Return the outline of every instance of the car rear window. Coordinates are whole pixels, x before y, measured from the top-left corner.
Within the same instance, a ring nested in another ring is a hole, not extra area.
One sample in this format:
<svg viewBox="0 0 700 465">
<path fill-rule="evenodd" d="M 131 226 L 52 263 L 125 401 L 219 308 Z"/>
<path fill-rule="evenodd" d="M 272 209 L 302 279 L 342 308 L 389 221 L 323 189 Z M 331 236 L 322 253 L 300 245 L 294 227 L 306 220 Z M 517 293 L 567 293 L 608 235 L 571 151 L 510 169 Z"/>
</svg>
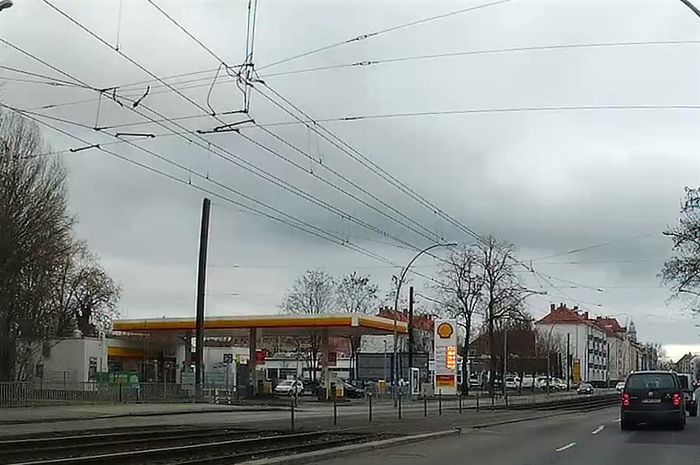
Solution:
<svg viewBox="0 0 700 465">
<path fill-rule="evenodd" d="M 679 375 L 678 378 L 682 389 L 689 389 L 688 377 L 687 376 Z"/>
<path fill-rule="evenodd" d="M 658 389 L 673 389 L 677 387 L 673 375 L 669 373 L 641 373 L 639 374 L 630 375 L 627 384 L 627 389 L 649 389 L 653 390 Z"/>
</svg>

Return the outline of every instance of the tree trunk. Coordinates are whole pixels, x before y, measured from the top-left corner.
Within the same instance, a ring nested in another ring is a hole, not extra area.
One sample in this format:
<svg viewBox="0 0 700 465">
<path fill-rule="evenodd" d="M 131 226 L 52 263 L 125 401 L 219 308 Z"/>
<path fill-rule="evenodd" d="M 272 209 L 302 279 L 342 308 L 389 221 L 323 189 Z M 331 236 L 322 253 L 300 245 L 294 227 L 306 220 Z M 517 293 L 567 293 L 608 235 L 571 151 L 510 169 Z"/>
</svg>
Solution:
<svg viewBox="0 0 700 465">
<path fill-rule="evenodd" d="M 466 323 L 465 334 L 465 341 L 463 345 L 462 362 L 462 392 L 469 396 L 469 387 L 468 358 L 470 343 L 470 334 L 471 322 L 468 318 L 465 323 Z"/>
<path fill-rule="evenodd" d="M 489 342 L 490 362 L 490 368 L 489 391 L 490 394 L 493 398 L 494 392 L 494 384 L 497 366 L 496 364 L 497 360 L 495 354 L 496 347 L 495 340 L 494 322 L 493 313 L 493 305 L 490 303 L 488 311 L 488 338 Z"/>
</svg>

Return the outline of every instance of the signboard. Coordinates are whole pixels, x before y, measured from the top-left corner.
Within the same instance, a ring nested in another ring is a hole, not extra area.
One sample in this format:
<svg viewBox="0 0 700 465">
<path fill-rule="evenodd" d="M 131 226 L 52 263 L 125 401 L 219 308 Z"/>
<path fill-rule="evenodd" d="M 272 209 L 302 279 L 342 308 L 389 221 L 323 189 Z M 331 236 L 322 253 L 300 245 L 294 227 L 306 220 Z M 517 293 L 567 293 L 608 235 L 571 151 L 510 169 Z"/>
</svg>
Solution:
<svg viewBox="0 0 700 465">
<path fill-rule="evenodd" d="M 435 321 L 434 328 L 434 357 L 435 389 L 445 395 L 457 395 L 457 375 L 456 371 L 457 365 L 457 324 L 455 320 L 446 320 L 440 319 Z"/>
<path fill-rule="evenodd" d="M 228 364 L 232 363 L 233 361 L 233 354 L 229 353 L 225 353 L 224 355 L 223 353 L 223 363 Z"/>
<path fill-rule="evenodd" d="M 580 361 L 579 359 L 575 359 L 573 363 L 573 383 L 576 385 L 580 384 L 582 380 L 581 379 L 581 372 Z"/>
</svg>

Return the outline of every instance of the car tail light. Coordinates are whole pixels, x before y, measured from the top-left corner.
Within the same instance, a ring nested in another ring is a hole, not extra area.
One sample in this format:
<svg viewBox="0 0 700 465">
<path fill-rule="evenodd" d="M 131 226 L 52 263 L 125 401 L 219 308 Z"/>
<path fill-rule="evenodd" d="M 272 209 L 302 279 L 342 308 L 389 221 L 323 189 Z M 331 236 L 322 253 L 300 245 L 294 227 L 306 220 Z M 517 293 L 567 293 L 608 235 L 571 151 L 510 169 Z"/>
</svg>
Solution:
<svg viewBox="0 0 700 465">
<path fill-rule="evenodd" d="M 679 393 L 674 393 L 672 398 L 672 402 L 674 407 L 680 407 L 681 405 L 682 399 L 682 395 Z"/>
<path fill-rule="evenodd" d="M 630 397 L 628 393 L 624 393 L 622 397 L 622 406 L 625 407 L 629 407 L 630 405 Z"/>
</svg>

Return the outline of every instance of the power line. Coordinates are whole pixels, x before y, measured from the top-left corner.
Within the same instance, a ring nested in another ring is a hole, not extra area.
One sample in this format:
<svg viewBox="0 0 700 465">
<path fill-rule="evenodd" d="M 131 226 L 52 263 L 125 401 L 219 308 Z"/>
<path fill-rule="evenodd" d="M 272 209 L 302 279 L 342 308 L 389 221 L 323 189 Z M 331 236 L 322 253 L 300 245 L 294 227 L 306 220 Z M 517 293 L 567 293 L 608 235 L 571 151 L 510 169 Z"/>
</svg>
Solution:
<svg viewBox="0 0 700 465">
<path fill-rule="evenodd" d="M 222 150 L 236 159 L 247 164 L 243 165 L 223 155 L 213 152 L 216 155 L 264 179 L 288 190 L 306 200 L 324 207 L 330 211 L 335 213 L 342 217 L 355 220 L 359 224 L 374 232 L 377 232 L 391 238 L 394 237 L 389 234 L 384 232 L 380 229 L 361 221 L 329 204 L 306 192 L 293 186 L 268 172 L 259 168 L 252 164 L 246 162 L 240 157 L 222 148 L 203 139 L 195 133 L 195 136 L 203 140 L 208 144 Z M 132 106 L 127 107 L 144 118 L 151 119 L 137 110 Z M 185 137 L 188 142 L 194 143 L 202 148 L 207 149 L 211 148 L 197 143 L 190 139 Z M 156 156 L 159 156 L 137 145 L 129 143 L 139 149 Z M 143 105 L 144 108 L 163 118 L 163 115 Z M 81 81 L 67 73 L 60 71 L 63 74 L 79 82 Z M 66 120 L 62 120 L 62 122 L 81 126 L 80 124 Z M 419 273 L 415 273 L 427 279 L 433 279 Z M 174 125 L 184 129 L 182 126 L 170 121 Z M 167 127 L 162 124 L 158 124 L 166 129 L 172 131 Z M 419 248 L 409 244 L 415 251 Z M 86 129 L 93 129 L 86 126 L 82 125 Z M 95 148 L 100 148 L 98 144 Z M 209 181 L 215 183 L 215 181 Z"/>
<path fill-rule="evenodd" d="M 512 0 L 500 0 L 493 2 L 479 5 L 460 9 L 438 15 L 425 18 L 397 25 L 376 31 L 362 34 L 352 38 L 314 49 L 282 59 L 258 68 L 259 71 L 321 52 L 347 44 L 364 40 L 384 34 L 418 25 L 481 9 L 510 2 Z"/>
<path fill-rule="evenodd" d="M 564 252 L 543 257 L 536 259 L 530 261 L 536 262 L 557 257 L 573 254 L 579 253 L 585 251 L 608 246 L 616 243 L 639 239 L 641 238 L 660 235 L 662 233 L 656 232 L 651 233 L 647 233 L 626 237 L 604 242 L 591 245 L 571 250 Z"/>
<path fill-rule="evenodd" d="M 309 194 L 302 190 L 297 188 L 264 170 L 261 169 L 215 144 L 212 144 L 204 139 L 203 140 L 208 144 L 226 152 L 235 159 L 244 163 L 244 165 L 214 152 L 218 156 L 252 173 L 262 177 L 268 181 L 272 182 L 319 206 L 323 206 L 339 216 L 347 218 L 368 229 L 373 232 L 382 234 L 386 237 L 399 240 L 392 235 L 372 226 L 365 222 L 358 219 L 353 216 L 338 209 L 312 195 Z M 105 45 L 109 46 L 109 44 L 80 23 L 76 21 L 56 7 L 51 4 L 48 0 L 42 0 L 65 17 Z M 162 80 L 144 67 L 120 51 L 113 50 L 143 71 L 157 79 Z M 188 101 L 192 103 L 199 108 L 206 112 L 203 108 L 184 95 L 176 91 L 180 95 Z M 263 172 L 267 176 L 263 176 L 258 172 L 249 167 L 255 167 L 255 169 Z M 136 111 L 139 115 L 144 116 L 141 112 Z M 181 125 L 175 124 L 177 126 L 184 129 Z M 214 118 L 223 123 L 219 118 Z M 276 182 L 271 181 L 270 177 L 276 181 Z M 418 247 L 412 246 L 417 251 Z M 186 139 L 190 142 L 194 141 Z"/>
<path fill-rule="evenodd" d="M 312 175 L 331 187 L 340 191 L 374 211 L 399 224 L 419 235 L 429 240 L 444 239 L 423 226 L 423 225 L 398 210 L 353 181 L 349 179 L 336 170 L 320 162 L 314 157 L 289 142 L 275 133 L 264 128 L 258 126 L 263 131 L 277 140 L 290 147 L 303 156 L 315 163 L 322 169 L 329 172 L 350 185 L 375 201 L 385 208 L 393 212 L 401 217 L 402 216 L 422 230 L 422 232 L 382 210 L 368 203 L 351 193 L 347 192 L 329 181 L 316 175 L 315 173 L 311 172 Z M 249 137 L 239 132 L 239 135 L 254 143 Z M 303 166 L 298 168 L 303 170 Z"/>
<path fill-rule="evenodd" d="M 254 202 L 270 210 L 287 217 L 293 221 L 287 221 L 258 209 L 234 200 L 198 185 L 194 184 L 189 180 L 185 180 L 166 172 L 105 149 L 98 144 L 94 147 L 105 153 L 169 179 L 196 189 L 247 210 L 253 211 L 257 214 L 295 228 L 326 240 L 337 243 L 352 250 L 362 253 L 370 257 L 393 266 L 399 267 L 390 260 L 327 232 L 319 228 L 304 222 L 293 216 L 280 211 L 266 204 L 234 190 L 229 187 L 208 178 L 205 180 L 219 187 L 223 188 Z M 25 117 L 87 145 L 93 145 L 88 141 L 32 116 L 22 110 L 0 103 L 0 106 L 7 108 Z M 183 170 L 200 178 L 205 178 L 200 174 L 163 156 L 132 143 L 126 142 L 131 145 Z M 421 274 L 423 278 L 432 279 Z M 300 223 L 309 229 L 299 226 Z"/>
<path fill-rule="evenodd" d="M 700 44 L 700 40 L 668 40 L 662 41 L 607 42 L 532 46 L 514 47 L 465 51 L 449 52 L 378 59 L 371 59 L 347 63 L 313 67 L 270 73 L 260 76 L 263 79 L 274 77 L 338 69 L 349 68 L 364 68 L 378 65 L 414 61 L 481 55 L 519 52 L 542 51 L 552 51 L 556 50 L 619 47 L 634 47 L 639 46 Z"/>
<path fill-rule="evenodd" d="M 515 52 L 594 48 L 666 45 L 700 44 L 698 40 L 662 41 L 608 42 L 596 43 L 568 44 L 518 47 L 452 52 L 400 57 L 372 60 L 366 60 L 350 63 L 315 67 L 265 74 L 259 77 L 263 79 L 280 76 L 344 68 L 359 68 L 383 64 L 408 61 L 457 57 L 475 55 Z M 171 86 L 177 87 L 181 90 L 187 90 L 212 86 L 212 76 L 205 76 L 200 78 L 189 79 L 176 82 L 169 82 Z M 217 68 L 203 70 L 177 74 L 161 77 L 165 80 L 198 75 L 215 73 Z M 125 84 L 110 86 L 119 90 L 124 90 L 132 87 L 159 82 L 155 78 Z M 97 99 L 89 99 L 53 104 L 50 108 L 87 103 L 95 103 Z M 164 88 L 160 90 L 152 90 L 151 95 L 157 95 L 172 92 L 165 84 L 155 84 L 152 89 Z M 236 84 L 236 81 L 223 81 L 214 83 L 215 86 Z M 194 115 L 180 118 L 185 119 L 202 118 L 207 115 Z M 123 94 L 133 97 L 137 95 Z"/>
</svg>

